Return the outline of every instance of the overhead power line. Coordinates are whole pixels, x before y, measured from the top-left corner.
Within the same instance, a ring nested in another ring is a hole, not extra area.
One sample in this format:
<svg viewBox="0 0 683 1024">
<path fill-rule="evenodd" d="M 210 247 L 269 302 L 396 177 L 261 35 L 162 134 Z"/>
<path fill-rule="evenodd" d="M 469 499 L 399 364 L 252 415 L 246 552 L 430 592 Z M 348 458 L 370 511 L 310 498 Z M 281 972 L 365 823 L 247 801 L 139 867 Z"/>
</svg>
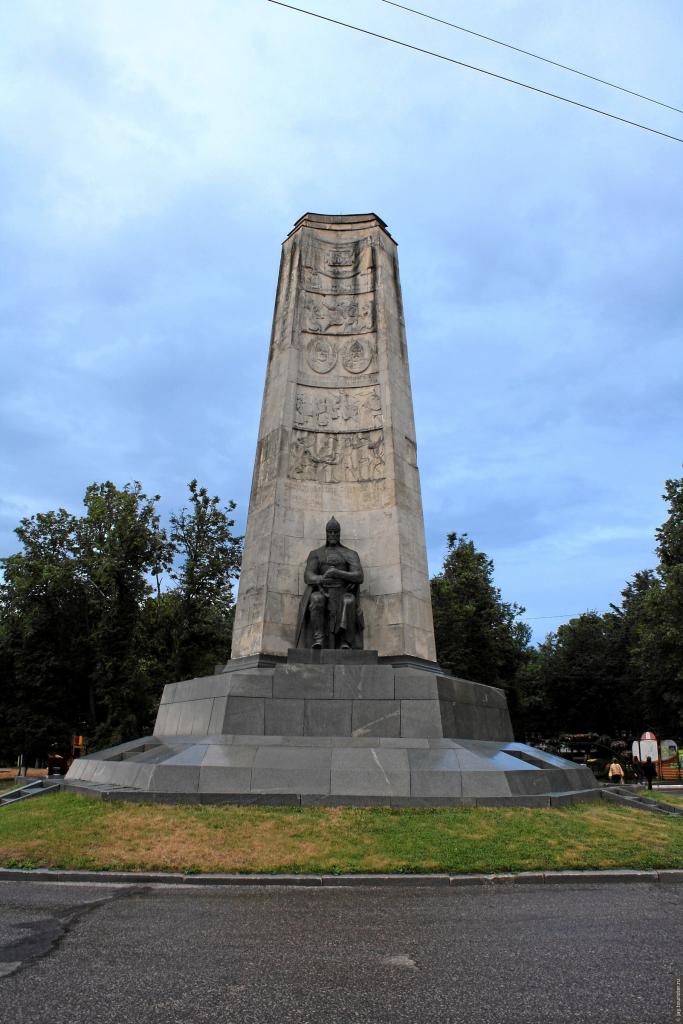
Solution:
<svg viewBox="0 0 683 1024">
<path fill-rule="evenodd" d="M 579 613 L 568 613 L 561 615 L 552 615 L 538 616 L 530 617 L 524 616 L 525 620 L 530 621 L 537 621 L 545 619 L 546 620 L 553 619 L 553 620 L 578 617 L 585 613 L 581 612 Z"/>
<path fill-rule="evenodd" d="M 381 0 L 383 3 L 429 20 L 449 27 L 514 51 L 596 82 L 610 87 L 638 98 L 676 112 L 683 113 L 683 109 L 588 73 L 506 42 L 500 40 L 449 21 L 391 0 Z"/>
<path fill-rule="evenodd" d="M 266 0 L 276 5 L 342 27 L 421 53 L 520 87 L 531 91 L 607 117 L 613 120 L 633 126 L 683 144 L 683 138 L 673 135 L 595 107 L 529 84 L 421 47 L 395 38 L 391 37 L 305 9 L 277 0 Z"/>
</svg>

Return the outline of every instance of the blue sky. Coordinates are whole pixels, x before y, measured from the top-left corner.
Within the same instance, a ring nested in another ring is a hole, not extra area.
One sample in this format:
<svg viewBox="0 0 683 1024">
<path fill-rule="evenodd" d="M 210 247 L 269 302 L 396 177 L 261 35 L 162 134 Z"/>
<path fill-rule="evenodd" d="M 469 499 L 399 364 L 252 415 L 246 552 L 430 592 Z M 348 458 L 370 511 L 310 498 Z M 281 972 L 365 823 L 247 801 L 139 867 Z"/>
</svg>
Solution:
<svg viewBox="0 0 683 1024">
<path fill-rule="evenodd" d="M 17 549 L 12 530 L 22 516 L 61 506 L 77 511 L 88 482 L 140 480 L 167 511 L 181 506 L 191 477 L 237 505 L 240 527 L 246 514 L 281 241 L 302 212 L 377 212 L 399 242 L 430 568 L 439 570 L 448 531 L 467 532 L 494 560 L 503 598 L 524 604 L 537 640 L 575 612 L 605 609 L 634 571 L 654 564 L 653 533 L 666 514 L 660 497 L 665 478 L 682 475 L 683 447 L 681 348 L 683 320 L 683 145 L 258 0 L 95 0 L 25 0 L 3 6 L 0 66 L 0 331 L 0 555 Z M 646 4 L 624 0 L 548 2 L 420 0 L 422 9 L 683 107 L 683 7 L 675 0 Z M 308 7 L 572 97 L 683 136 L 683 116 L 370 0 L 300 0 Z"/>
</svg>

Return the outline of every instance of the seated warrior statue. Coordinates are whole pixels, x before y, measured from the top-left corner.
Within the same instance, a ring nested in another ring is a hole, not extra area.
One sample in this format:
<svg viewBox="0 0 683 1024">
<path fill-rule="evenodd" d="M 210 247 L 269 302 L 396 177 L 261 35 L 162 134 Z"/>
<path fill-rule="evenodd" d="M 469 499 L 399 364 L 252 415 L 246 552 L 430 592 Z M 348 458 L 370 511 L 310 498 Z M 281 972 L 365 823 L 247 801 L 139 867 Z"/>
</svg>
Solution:
<svg viewBox="0 0 683 1024">
<path fill-rule="evenodd" d="M 300 604 L 295 642 L 296 647 L 362 649 L 364 622 L 359 600 L 359 586 L 363 579 L 363 572 L 358 554 L 340 543 L 340 526 L 334 517 L 326 524 L 326 545 L 309 552 L 304 577 L 306 588 Z"/>
</svg>

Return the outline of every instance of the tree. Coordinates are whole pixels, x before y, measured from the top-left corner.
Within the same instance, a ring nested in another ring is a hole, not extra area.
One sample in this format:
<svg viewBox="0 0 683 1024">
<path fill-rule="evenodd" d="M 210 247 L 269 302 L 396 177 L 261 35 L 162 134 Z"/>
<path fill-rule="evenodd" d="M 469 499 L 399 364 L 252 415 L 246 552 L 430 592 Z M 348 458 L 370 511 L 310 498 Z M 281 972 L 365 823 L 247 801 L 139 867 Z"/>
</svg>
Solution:
<svg viewBox="0 0 683 1024">
<path fill-rule="evenodd" d="M 172 551 L 156 510 L 159 494 L 149 499 L 137 481 L 120 489 L 110 482 L 88 486 L 84 500 L 86 515 L 79 520 L 76 529 L 79 578 L 87 594 L 90 613 L 89 639 L 93 664 L 91 672 L 91 703 L 97 723 L 95 742 L 119 742 L 139 735 L 147 728 L 153 709 L 156 695 L 144 670 L 145 633 L 143 629 L 142 610 L 152 591 L 150 576 L 159 574 L 170 565 Z"/>
<path fill-rule="evenodd" d="M 529 656 L 530 628 L 520 618 L 524 611 L 521 606 L 502 601 L 500 591 L 493 582 L 494 565 L 487 555 L 477 550 L 466 534 L 450 533 L 447 538 L 448 549 L 441 572 L 431 580 L 431 588 L 437 656 L 439 663 L 455 675 L 491 685 L 511 687 Z"/>
<path fill-rule="evenodd" d="M 81 720 L 85 704 L 91 661 L 84 637 L 89 619 L 86 596 L 78 578 L 77 559 L 76 518 L 63 509 L 22 520 L 16 530 L 24 550 L 3 560 L 4 579 L 0 588 L 0 646 L 4 743 L 14 751 L 34 755 L 44 752 L 51 742 L 65 744 L 74 723 Z"/>
<path fill-rule="evenodd" d="M 669 515 L 656 532 L 658 565 L 656 574 L 650 574 L 647 587 L 642 587 L 634 616 L 631 644 L 631 664 L 637 679 L 637 692 L 644 721 L 659 732 L 680 735 L 683 730 L 683 478 L 666 480 L 663 498 L 667 503 Z"/>
<path fill-rule="evenodd" d="M 207 490 L 193 480 L 189 483 L 190 507 L 170 516 L 171 531 L 170 536 L 175 561 L 170 575 L 175 584 L 165 601 L 166 634 L 170 640 L 168 670 L 171 678 L 184 679 L 212 672 L 216 663 L 228 661 L 230 652 L 234 609 L 233 580 L 238 576 L 241 560 L 242 539 L 231 532 L 235 524 L 229 514 L 237 507 L 231 500 L 226 508 L 221 508 L 219 497 L 209 497 Z"/>
<path fill-rule="evenodd" d="M 683 478 L 665 480 L 665 491 L 662 497 L 669 505 L 669 515 L 663 524 L 656 529 L 657 552 L 659 560 L 659 572 L 665 580 L 670 572 L 676 572 L 683 564 Z"/>
<path fill-rule="evenodd" d="M 120 489 L 110 482 L 90 485 L 84 496 L 85 513 L 79 517 L 61 509 L 23 519 L 16 531 L 22 550 L 0 561 L 5 574 L 0 589 L 0 749 L 13 757 L 20 752 L 44 758 L 50 746 L 68 747 L 71 732 L 86 732 L 90 747 L 102 747 L 147 733 L 151 727 L 163 683 L 212 670 L 215 662 L 229 657 L 233 602 L 232 580 L 239 572 L 240 539 L 231 535 L 233 502 L 225 509 L 193 480 L 190 485 L 190 507 L 171 517 L 171 533 L 162 527 L 156 506 L 160 496 L 148 497 L 136 481 Z M 172 586 L 161 587 L 166 577 Z"/>
<path fill-rule="evenodd" d="M 534 709 L 533 730 L 545 736 L 555 735 L 562 732 L 611 734 L 632 729 L 633 713 L 632 701 L 624 686 L 629 651 L 624 641 L 622 622 L 618 616 L 586 612 L 561 626 L 540 645 L 534 660 L 534 671 L 529 690 L 529 710 Z"/>
<path fill-rule="evenodd" d="M 519 687 L 520 700 L 535 728 L 547 735 L 561 731 L 592 731 L 613 735 L 623 731 L 637 736 L 647 727 L 661 735 L 680 736 L 683 725 L 683 479 L 666 480 L 664 498 L 668 505 L 668 517 L 656 531 L 658 568 L 637 572 L 624 588 L 620 605 L 613 604 L 603 616 L 590 611 L 576 618 L 549 635 L 531 659 Z"/>
</svg>

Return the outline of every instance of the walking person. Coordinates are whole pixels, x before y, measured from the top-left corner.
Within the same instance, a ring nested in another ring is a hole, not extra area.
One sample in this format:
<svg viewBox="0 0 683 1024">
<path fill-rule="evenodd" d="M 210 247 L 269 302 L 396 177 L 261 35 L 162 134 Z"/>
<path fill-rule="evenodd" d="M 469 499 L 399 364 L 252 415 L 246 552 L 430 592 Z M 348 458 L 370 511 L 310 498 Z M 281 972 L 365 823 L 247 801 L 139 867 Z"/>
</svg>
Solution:
<svg viewBox="0 0 683 1024">
<path fill-rule="evenodd" d="M 652 783 L 657 774 L 655 765 L 652 761 L 652 758 L 648 756 L 645 762 L 642 766 L 643 773 L 648 785 L 648 790 L 652 790 Z"/>
<path fill-rule="evenodd" d="M 613 784 L 623 784 L 624 778 L 624 771 L 622 766 L 615 755 L 608 767 L 608 781 Z"/>
<path fill-rule="evenodd" d="M 632 761 L 632 766 L 634 774 L 634 780 L 636 784 L 640 785 L 643 780 L 642 766 L 640 760 L 638 756 L 634 755 Z"/>
</svg>

